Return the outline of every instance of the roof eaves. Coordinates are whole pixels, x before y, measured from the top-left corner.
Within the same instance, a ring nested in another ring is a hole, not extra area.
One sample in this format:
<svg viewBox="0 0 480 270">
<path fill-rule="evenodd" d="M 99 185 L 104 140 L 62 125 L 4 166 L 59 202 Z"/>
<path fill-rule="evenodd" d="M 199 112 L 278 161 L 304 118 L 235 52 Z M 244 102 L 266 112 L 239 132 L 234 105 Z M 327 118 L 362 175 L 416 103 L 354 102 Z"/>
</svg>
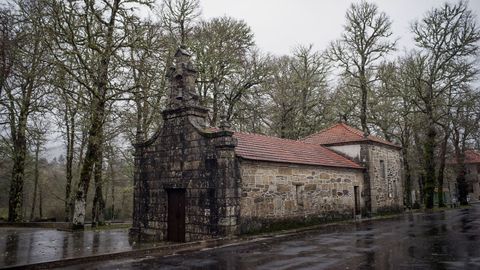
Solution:
<svg viewBox="0 0 480 270">
<path fill-rule="evenodd" d="M 362 139 L 356 140 L 342 141 L 344 142 L 338 142 L 322 144 L 320 145 L 325 146 L 330 146 L 347 145 L 357 143 L 371 143 L 379 145 L 388 146 L 393 148 L 402 149 L 403 147 L 399 145 L 397 145 L 393 143 L 389 143 L 373 140 L 366 138 Z"/>
</svg>

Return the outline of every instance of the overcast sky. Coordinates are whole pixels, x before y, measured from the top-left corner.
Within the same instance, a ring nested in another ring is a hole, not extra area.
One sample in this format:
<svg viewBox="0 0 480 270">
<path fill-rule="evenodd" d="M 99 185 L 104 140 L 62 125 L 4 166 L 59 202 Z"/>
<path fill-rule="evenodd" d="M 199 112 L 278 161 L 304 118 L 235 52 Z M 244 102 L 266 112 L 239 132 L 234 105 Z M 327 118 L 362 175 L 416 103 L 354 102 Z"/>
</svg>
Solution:
<svg viewBox="0 0 480 270">
<path fill-rule="evenodd" d="M 291 53 L 292 48 L 300 44 L 313 44 L 317 50 L 323 50 L 328 46 L 329 42 L 338 38 L 342 32 L 345 21 L 345 13 L 352 2 L 359 2 L 350 0 L 200 0 L 203 16 L 207 18 L 226 15 L 244 20 L 253 30 L 257 45 L 264 51 L 279 55 Z M 428 10 L 442 5 L 445 1 L 441 0 L 376 0 L 371 2 L 377 3 L 380 11 L 385 12 L 393 21 L 392 30 L 395 37 L 399 38 L 398 49 L 409 48 L 413 47 L 412 36 L 409 32 L 409 26 L 416 19 L 420 19 Z M 470 0 L 469 5 L 477 16 L 477 21 L 480 13 L 480 0 Z"/>
</svg>

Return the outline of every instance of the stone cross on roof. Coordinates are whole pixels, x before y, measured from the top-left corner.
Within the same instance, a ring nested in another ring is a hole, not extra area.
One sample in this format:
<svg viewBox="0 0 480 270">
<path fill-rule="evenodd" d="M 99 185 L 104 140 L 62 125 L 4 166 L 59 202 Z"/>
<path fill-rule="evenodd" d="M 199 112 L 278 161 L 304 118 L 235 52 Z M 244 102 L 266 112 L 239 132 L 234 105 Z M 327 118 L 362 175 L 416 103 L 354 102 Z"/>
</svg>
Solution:
<svg viewBox="0 0 480 270">
<path fill-rule="evenodd" d="M 174 56 L 174 66 L 171 67 L 167 75 L 170 81 L 171 89 L 169 107 L 172 108 L 176 108 L 188 106 L 198 106 L 198 96 L 195 87 L 197 72 L 191 60 L 191 53 L 182 45 L 177 50 Z"/>
</svg>

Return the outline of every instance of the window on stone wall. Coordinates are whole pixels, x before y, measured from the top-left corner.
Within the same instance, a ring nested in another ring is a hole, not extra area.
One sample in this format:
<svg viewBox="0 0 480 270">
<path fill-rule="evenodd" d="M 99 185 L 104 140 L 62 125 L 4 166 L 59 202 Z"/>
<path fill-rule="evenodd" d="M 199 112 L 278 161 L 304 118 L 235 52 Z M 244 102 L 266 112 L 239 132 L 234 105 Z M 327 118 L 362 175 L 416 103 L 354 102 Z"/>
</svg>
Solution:
<svg viewBox="0 0 480 270">
<path fill-rule="evenodd" d="M 380 160 L 380 177 L 384 179 L 385 179 L 386 175 L 386 171 L 385 164 L 384 160 Z"/>
<path fill-rule="evenodd" d="M 301 185 L 295 185 L 296 189 L 296 197 L 297 205 L 298 207 L 302 207 L 304 206 L 303 199 L 303 186 Z"/>
<path fill-rule="evenodd" d="M 390 198 L 395 197 L 397 197 L 397 188 L 396 181 L 393 181 L 393 195 L 392 192 L 389 191 L 389 196 Z"/>
</svg>

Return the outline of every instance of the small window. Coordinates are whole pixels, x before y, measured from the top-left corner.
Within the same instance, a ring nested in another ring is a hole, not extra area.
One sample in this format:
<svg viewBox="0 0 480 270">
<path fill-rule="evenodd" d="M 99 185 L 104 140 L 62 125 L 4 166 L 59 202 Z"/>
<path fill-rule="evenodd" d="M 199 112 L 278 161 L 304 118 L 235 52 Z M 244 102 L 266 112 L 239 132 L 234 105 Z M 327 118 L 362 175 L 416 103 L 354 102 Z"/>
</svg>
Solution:
<svg viewBox="0 0 480 270">
<path fill-rule="evenodd" d="M 385 164 L 384 160 L 380 160 L 380 177 L 384 179 L 385 179 L 386 175 L 386 171 Z"/>
<path fill-rule="evenodd" d="M 295 186 L 296 188 L 296 196 L 297 206 L 302 207 L 304 206 L 303 199 L 303 187 L 301 185 L 297 185 Z"/>
<path fill-rule="evenodd" d="M 396 181 L 393 181 L 393 191 L 389 191 L 389 196 L 390 198 L 397 197 L 397 188 Z"/>
</svg>

